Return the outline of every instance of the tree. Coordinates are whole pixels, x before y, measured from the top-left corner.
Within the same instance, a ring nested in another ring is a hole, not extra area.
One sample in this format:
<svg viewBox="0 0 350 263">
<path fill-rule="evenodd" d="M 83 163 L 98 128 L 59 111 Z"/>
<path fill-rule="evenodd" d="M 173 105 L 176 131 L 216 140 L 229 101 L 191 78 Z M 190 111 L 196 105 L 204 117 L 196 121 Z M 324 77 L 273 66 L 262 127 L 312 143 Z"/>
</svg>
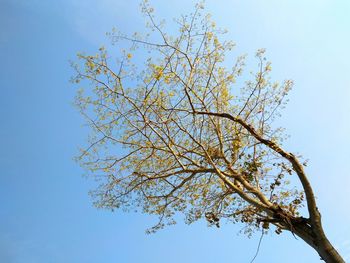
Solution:
<svg viewBox="0 0 350 263">
<path fill-rule="evenodd" d="M 78 158 L 83 166 L 100 181 L 99 187 L 92 192 L 97 207 L 108 208 L 139 209 L 146 213 L 159 216 L 159 222 L 148 231 L 153 232 L 169 224 L 173 224 L 175 215 L 183 213 L 188 224 L 203 218 L 211 225 L 219 227 L 222 219 L 244 223 L 247 235 L 259 229 L 267 232 L 272 226 L 277 234 L 287 230 L 301 238 L 318 252 L 325 262 L 345 262 L 325 236 L 312 187 L 304 170 L 305 161 L 281 147 L 285 136 L 282 128 L 274 127 L 273 122 L 285 105 L 286 97 L 293 84 L 290 79 L 280 83 L 270 79 L 271 63 L 266 60 L 264 49 L 259 49 L 256 54 L 258 69 L 247 77 L 242 76 L 246 56 L 238 56 L 233 64 L 229 66 L 225 58 L 233 52 L 234 43 L 220 39 L 225 31 L 217 28 L 210 16 L 202 14 L 203 4 L 197 4 L 193 13 L 176 20 L 180 30 L 176 36 L 170 36 L 164 31 L 164 22 L 156 23 L 152 7 L 145 1 L 140 5 L 149 22 L 147 27 L 151 33 L 144 36 L 136 33 L 131 36 L 125 35 L 114 29 L 110 35 L 113 44 L 123 41 L 131 44 L 129 49 L 122 50 L 116 64 L 103 46 L 94 56 L 82 54 L 77 55 L 81 62 L 73 65 L 76 70 L 75 82 L 87 81 L 92 88 L 86 91 L 80 90 L 75 103 L 87 119 L 92 129 L 89 145 Z M 141 70 L 133 61 L 135 56 L 139 59 L 145 57 Z M 308 216 L 301 216 L 302 212 L 306 212 Z"/>
</svg>

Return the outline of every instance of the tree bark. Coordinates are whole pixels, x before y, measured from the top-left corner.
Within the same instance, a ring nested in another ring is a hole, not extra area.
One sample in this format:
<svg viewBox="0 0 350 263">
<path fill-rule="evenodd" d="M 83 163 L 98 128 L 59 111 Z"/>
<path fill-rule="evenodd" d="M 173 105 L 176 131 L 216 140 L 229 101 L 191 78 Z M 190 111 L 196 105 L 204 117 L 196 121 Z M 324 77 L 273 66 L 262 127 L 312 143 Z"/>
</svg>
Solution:
<svg viewBox="0 0 350 263">
<path fill-rule="evenodd" d="M 323 260 L 328 263 L 346 263 L 337 251 L 328 240 L 327 238 L 326 240 L 322 241 L 322 243 L 316 249 L 320 256 L 322 260 Z"/>
<path fill-rule="evenodd" d="M 295 227 L 293 232 L 301 238 L 313 248 L 316 250 L 320 257 L 320 259 L 328 263 L 345 263 L 345 261 L 329 241 L 324 233 L 323 229 L 321 225 L 315 227 L 308 224 L 308 223 L 304 221 L 301 223 L 295 223 L 293 224 Z"/>
</svg>

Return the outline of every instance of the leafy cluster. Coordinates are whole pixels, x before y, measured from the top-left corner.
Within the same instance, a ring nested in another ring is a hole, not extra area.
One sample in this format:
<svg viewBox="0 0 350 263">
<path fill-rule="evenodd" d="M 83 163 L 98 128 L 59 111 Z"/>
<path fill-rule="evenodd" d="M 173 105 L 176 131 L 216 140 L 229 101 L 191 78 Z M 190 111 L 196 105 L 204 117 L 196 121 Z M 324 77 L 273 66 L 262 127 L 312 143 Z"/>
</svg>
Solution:
<svg viewBox="0 0 350 263">
<path fill-rule="evenodd" d="M 221 219 L 245 223 L 248 235 L 254 229 L 262 227 L 266 229 L 272 223 L 278 227 L 278 231 L 292 228 L 289 219 L 299 218 L 298 209 L 303 205 L 304 193 L 289 185 L 289 178 L 297 173 L 293 155 L 282 150 L 279 146 L 283 137 L 282 130 L 271 125 L 285 102 L 285 98 L 292 86 L 292 81 L 274 82 L 270 79 L 271 63 L 266 60 L 264 49 L 256 52 L 257 68 L 246 81 L 242 81 L 246 58 L 238 55 L 232 66 L 228 66 L 227 55 L 232 55 L 233 42 L 221 40 L 225 31 L 217 28 L 209 15 L 202 14 L 203 4 L 197 4 L 194 13 L 176 20 L 179 30 L 175 37 L 164 33 L 163 24 L 155 22 L 154 11 L 146 2 L 142 2 L 142 11 L 148 19 L 150 32 L 143 37 L 139 34 L 128 36 L 115 30 L 109 35 L 115 45 L 124 41 L 131 44 L 130 49 L 122 51 L 116 62 L 103 47 L 96 55 L 78 54 L 79 63 L 74 64 L 77 74 L 74 78 L 75 82 L 84 81 L 91 89 L 78 92 L 76 104 L 87 119 L 92 130 L 88 145 L 78 158 L 83 166 L 100 181 L 100 185 L 93 193 L 96 206 L 104 208 L 140 209 L 145 213 L 159 215 L 159 223 L 149 231 L 154 231 L 168 224 L 174 224 L 174 216 L 178 213 L 183 213 L 188 224 L 204 217 L 210 225 L 220 226 Z M 141 67 L 135 66 L 142 64 L 136 59 L 141 50 L 149 51 L 149 56 Z"/>
</svg>

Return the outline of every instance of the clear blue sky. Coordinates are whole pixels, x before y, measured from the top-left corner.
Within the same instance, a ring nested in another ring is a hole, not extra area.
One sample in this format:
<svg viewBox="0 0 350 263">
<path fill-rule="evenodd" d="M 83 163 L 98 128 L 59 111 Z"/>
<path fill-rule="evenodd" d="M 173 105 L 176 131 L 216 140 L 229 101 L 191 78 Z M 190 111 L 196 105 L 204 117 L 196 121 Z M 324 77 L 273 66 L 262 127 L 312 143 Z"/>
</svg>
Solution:
<svg viewBox="0 0 350 263">
<path fill-rule="evenodd" d="M 109 43 L 104 33 L 115 26 L 125 32 L 142 31 L 143 21 L 139 14 L 138 1 L 106 0 L 64 0 L 58 1 L 30 0 L 1 0 L 0 5 L 0 116 L 1 120 L 0 139 L 0 262 L 9 263 L 157 263 L 188 262 L 192 263 L 233 262 L 249 262 L 254 255 L 259 236 L 250 239 L 237 234 L 241 226 L 228 224 L 219 229 L 207 228 L 204 221 L 188 227 L 181 222 L 154 235 L 146 235 L 144 230 L 156 221 L 147 215 L 97 210 L 92 205 L 87 191 L 93 188 L 94 182 L 80 176 L 83 171 L 71 160 L 85 140 L 86 134 L 82 119 L 72 105 L 75 89 L 68 81 L 72 73 L 68 62 L 79 51 L 95 52 L 101 44 Z M 290 102 L 280 122 L 292 137 L 286 144 L 287 149 L 301 153 L 311 161 L 307 169 L 316 192 L 326 231 L 338 250 L 350 261 L 350 208 L 349 204 L 350 176 L 349 170 L 350 142 L 350 2 L 346 0 L 296 0 L 242 1 L 207 0 L 207 10 L 212 13 L 218 25 L 229 29 L 229 35 L 238 45 L 237 52 L 252 54 L 257 48 L 266 47 L 277 79 L 292 78 L 296 83 L 290 97 Z M 287 232 L 280 236 L 268 235 L 264 239 L 256 262 L 320 262 L 315 252 L 300 240 L 296 240 Z M 187 0 L 169 1 L 152 1 L 160 18 L 169 19 L 190 11 L 193 3 Z"/>
</svg>

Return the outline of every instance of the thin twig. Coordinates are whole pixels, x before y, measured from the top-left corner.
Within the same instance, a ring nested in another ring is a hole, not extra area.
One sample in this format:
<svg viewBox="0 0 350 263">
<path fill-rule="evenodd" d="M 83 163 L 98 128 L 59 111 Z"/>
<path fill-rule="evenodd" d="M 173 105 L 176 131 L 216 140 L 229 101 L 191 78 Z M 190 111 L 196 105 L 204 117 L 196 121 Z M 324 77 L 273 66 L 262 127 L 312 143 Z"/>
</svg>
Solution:
<svg viewBox="0 0 350 263">
<path fill-rule="evenodd" d="M 256 258 L 259 252 L 260 247 L 263 237 L 264 233 L 264 229 L 262 229 L 261 236 L 259 240 L 258 246 L 255 254 L 253 258 L 250 262 L 250 263 L 254 263 L 253 262 Z"/>
</svg>

